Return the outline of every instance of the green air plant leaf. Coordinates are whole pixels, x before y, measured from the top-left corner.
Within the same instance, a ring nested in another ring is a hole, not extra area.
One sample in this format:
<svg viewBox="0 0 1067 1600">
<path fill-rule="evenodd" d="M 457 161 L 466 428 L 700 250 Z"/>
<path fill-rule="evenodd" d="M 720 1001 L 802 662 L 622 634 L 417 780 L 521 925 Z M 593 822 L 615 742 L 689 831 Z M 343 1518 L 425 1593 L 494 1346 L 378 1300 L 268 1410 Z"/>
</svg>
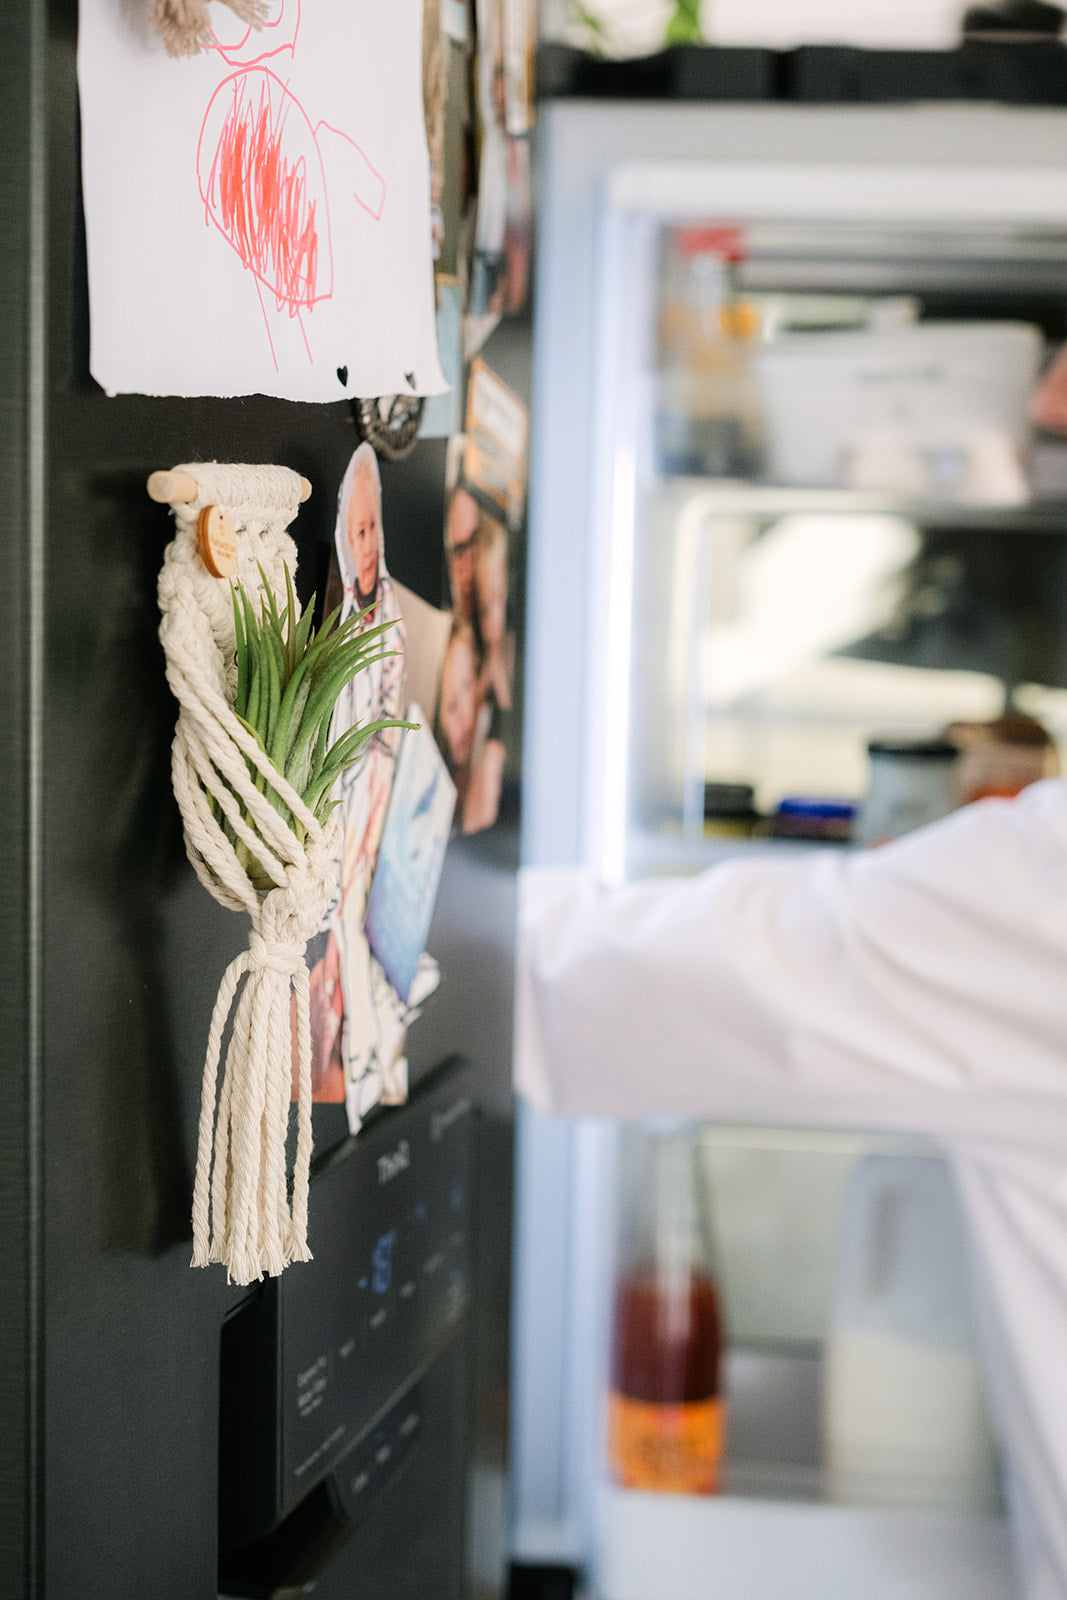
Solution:
<svg viewBox="0 0 1067 1600">
<path fill-rule="evenodd" d="M 366 610 L 341 621 L 339 607 L 326 618 L 317 632 L 312 625 L 314 598 L 300 618 L 290 571 L 285 567 L 286 604 L 281 611 L 261 567 L 263 597 L 259 614 L 244 587 L 236 583 L 232 589 L 237 677 L 233 708 L 241 723 L 321 824 L 333 810 L 332 792 L 342 772 L 378 732 L 388 728 L 413 729 L 419 725 L 390 717 L 345 730 L 328 748 L 329 727 L 339 695 L 360 672 L 395 652 L 379 648 L 393 622 L 385 622 L 359 632 Z M 273 887 L 271 877 L 215 806 L 215 813 L 256 889 Z M 305 830 L 249 757 L 245 758 L 252 780 L 302 841 Z M 237 796 L 243 819 L 254 832 L 256 826 Z"/>
<path fill-rule="evenodd" d="M 664 42 L 668 45 L 673 45 L 702 42 L 702 35 L 700 16 L 700 0 L 675 0 L 675 11 L 667 26 Z"/>
</svg>

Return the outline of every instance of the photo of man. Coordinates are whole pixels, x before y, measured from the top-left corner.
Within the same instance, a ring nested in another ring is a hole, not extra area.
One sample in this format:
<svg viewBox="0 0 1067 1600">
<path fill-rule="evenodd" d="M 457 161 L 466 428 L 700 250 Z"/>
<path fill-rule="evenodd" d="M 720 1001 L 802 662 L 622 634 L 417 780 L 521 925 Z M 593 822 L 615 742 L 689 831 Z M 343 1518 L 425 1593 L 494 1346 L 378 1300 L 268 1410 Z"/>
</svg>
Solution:
<svg viewBox="0 0 1067 1600">
<path fill-rule="evenodd" d="M 379 652 L 391 652 L 357 674 L 338 699 L 331 728 L 331 741 L 351 727 L 401 715 L 402 697 L 404 630 L 399 603 L 385 564 L 380 474 L 373 447 L 364 441 L 353 454 L 341 486 L 335 541 L 343 588 L 341 622 L 356 613 L 363 615 L 358 631 L 385 623 L 392 624 L 380 640 Z M 341 778 L 341 801 L 346 811 L 344 893 L 359 874 L 365 896 L 373 869 L 398 741 L 398 730 L 388 729 L 375 734 Z"/>
<path fill-rule="evenodd" d="M 400 729 L 384 729 L 370 738 L 339 780 L 337 797 L 343 820 L 342 845 L 337 867 L 337 900 L 319 934 L 309 943 L 308 956 L 312 993 L 313 1090 L 316 1101 L 345 1099 L 368 1070 L 368 959 L 362 923 L 390 791 Z M 340 486 L 334 544 L 342 583 L 341 622 L 358 615 L 357 631 L 389 623 L 374 653 L 383 657 L 360 671 L 339 696 L 330 729 L 331 744 L 349 728 L 402 715 L 404 630 L 399 602 L 385 562 L 380 473 L 373 447 L 364 441 L 354 452 Z M 358 1095 L 360 1114 L 368 1104 L 365 1090 Z"/>
</svg>

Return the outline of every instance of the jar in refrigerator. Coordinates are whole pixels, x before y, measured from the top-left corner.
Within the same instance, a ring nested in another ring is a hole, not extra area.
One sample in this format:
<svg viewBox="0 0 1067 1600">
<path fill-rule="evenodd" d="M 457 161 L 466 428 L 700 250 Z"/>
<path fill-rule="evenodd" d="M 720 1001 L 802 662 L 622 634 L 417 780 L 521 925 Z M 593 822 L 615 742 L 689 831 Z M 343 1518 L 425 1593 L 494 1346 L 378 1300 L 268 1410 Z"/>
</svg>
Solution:
<svg viewBox="0 0 1067 1600">
<path fill-rule="evenodd" d="M 704 784 L 704 834 L 713 838 L 751 837 L 762 818 L 755 806 L 755 789 L 751 784 L 710 781 Z"/>
<path fill-rule="evenodd" d="M 735 282 L 736 266 L 744 258 L 743 235 L 737 227 L 676 227 L 670 237 L 671 254 L 665 274 L 659 332 L 656 421 L 657 454 L 661 470 L 666 474 L 750 479 L 761 471 L 764 457 L 765 431 L 762 395 L 753 360 L 759 328 L 756 310 L 738 295 Z"/>
<path fill-rule="evenodd" d="M 864 847 L 881 844 L 937 820 L 955 810 L 960 804 L 959 782 L 959 751 L 953 743 L 938 739 L 876 739 L 868 743 L 869 769 L 868 785 L 857 820 L 855 842 Z"/>
<path fill-rule="evenodd" d="M 823 1451 L 830 1499 L 865 1504 L 926 1504 L 987 1513 L 997 1501 L 997 1460 L 971 1295 L 966 1229 L 951 1168 L 945 1159 L 932 1155 L 871 1151 L 860 1157 L 844 1189 L 836 1278 L 825 1350 L 822 1393 Z"/>
<path fill-rule="evenodd" d="M 782 798 L 769 822 L 770 837 L 811 842 L 843 844 L 850 842 L 855 818 L 855 806 L 850 803 L 811 797 L 794 796 Z"/>
<path fill-rule="evenodd" d="M 708 1495 L 719 1489 L 725 1434 L 725 1406 L 721 1387 L 722 1323 L 701 1142 L 695 1130 L 681 1126 L 632 1131 L 623 1140 L 621 1186 L 624 1212 L 614 1298 L 609 1406 L 609 1463 L 613 1479 L 625 1488 Z"/>
<path fill-rule="evenodd" d="M 1060 774 L 1060 761 L 1056 744 L 1049 732 L 1036 718 L 1017 712 L 1009 712 L 990 722 L 955 722 L 944 729 L 944 737 L 960 751 L 959 781 L 960 799 L 963 804 L 989 797 L 1012 798 L 1035 781 Z"/>
</svg>

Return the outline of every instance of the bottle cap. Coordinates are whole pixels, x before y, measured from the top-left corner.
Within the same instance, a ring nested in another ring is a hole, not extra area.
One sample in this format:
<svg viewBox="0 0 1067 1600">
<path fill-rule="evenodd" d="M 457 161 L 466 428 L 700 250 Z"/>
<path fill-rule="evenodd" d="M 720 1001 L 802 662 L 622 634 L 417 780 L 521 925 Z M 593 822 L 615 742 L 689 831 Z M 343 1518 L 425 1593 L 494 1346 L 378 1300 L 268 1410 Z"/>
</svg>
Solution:
<svg viewBox="0 0 1067 1600">
<path fill-rule="evenodd" d="M 704 817 L 718 817 L 751 816 L 754 811 L 755 790 L 751 784 L 719 782 L 704 783 Z"/>
<path fill-rule="evenodd" d="M 678 226 L 676 233 L 677 244 L 682 255 L 690 258 L 705 255 L 713 255 L 727 261 L 735 262 L 744 260 L 747 255 L 743 229 L 736 225 L 715 225 L 695 226 Z"/>
<path fill-rule="evenodd" d="M 836 820 L 850 820 L 855 814 L 856 807 L 850 803 L 802 797 L 787 797 L 780 801 L 777 808 L 777 815 L 801 818 Z"/>
<path fill-rule="evenodd" d="M 925 739 L 876 739 L 868 742 L 867 749 L 869 757 L 888 757 L 901 760 L 932 761 L 952 762 L 959 757 L 958 746 L 943 740 Z"/>
</svg>

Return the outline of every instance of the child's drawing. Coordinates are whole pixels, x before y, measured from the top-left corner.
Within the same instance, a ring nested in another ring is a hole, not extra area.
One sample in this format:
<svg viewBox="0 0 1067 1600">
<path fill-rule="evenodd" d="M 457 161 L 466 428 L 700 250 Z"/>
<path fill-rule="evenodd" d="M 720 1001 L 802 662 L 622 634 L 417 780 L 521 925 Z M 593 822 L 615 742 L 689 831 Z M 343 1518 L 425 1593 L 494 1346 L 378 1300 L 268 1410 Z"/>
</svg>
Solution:
<svg viewBox="0 0 1067 1600">
<path fill-rule="evenodd" d="M 83 167 L 89 249 L 92 372 L 109 392 L 230 395 L 257 392 L 310 401 L 397 393 L 434 394 L 447 388 L 437 360 L 431 251 L 429 166 L 421 104 L 421 0 L 273 0 L 265 26 L 256 30 L 219 6 L 209 42 L 195 55 L 173 60 L 114 0 L 80 0 L 79 67 L 83 122 Z"/>
</svg>

